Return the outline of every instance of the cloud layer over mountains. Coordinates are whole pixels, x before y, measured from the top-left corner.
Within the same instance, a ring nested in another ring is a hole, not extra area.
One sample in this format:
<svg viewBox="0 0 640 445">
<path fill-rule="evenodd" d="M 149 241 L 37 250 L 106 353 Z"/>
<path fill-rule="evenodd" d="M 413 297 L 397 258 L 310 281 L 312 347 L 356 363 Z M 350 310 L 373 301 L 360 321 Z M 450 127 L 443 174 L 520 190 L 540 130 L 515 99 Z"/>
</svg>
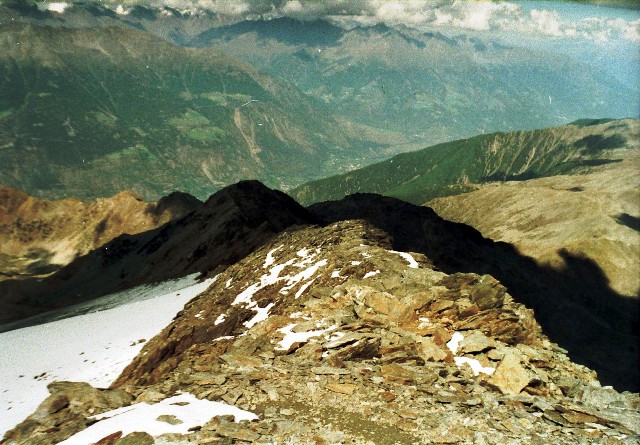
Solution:
<svg viewBox="0 0 640 445">
<path fill-rule="evenodd" d="M 391 25 L 401 24 L 422 29 L 445 29 L 451 31 L 488 31 L 552 37 L 583 38 L 601 41 L 618 40 L 640 41 L 640 16 L 636 10 L 614 10 L 600 7 L 561 3 L 552 6 L 547 2 L 516 3 L 491 1 L 473 2 L 445 0 L 412 0 L 400 1 L 378 0 L 159 0 L 135 0 L 113 1 L 100 2 L 110 4 L 121 14 L 126 14 L 130 7 L 137 4 L 172 8 L 182 12 L 206 10 L 232 18 L 272 18 L 285 16 L 305 20 L 321 18 L 331 18 L 345 25 L 385 23 Z M 41 3 L 42 7 L 57 12 L 63 11 L 71 3 L 58 2 L 54 3 Z"/>
</svg>

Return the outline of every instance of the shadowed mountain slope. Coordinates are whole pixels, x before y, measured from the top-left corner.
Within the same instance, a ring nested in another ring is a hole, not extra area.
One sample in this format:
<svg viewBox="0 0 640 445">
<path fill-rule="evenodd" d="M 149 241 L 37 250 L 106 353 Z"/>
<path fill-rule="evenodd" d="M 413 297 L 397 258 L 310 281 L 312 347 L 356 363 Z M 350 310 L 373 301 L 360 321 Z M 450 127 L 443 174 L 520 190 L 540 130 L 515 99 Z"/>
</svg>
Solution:
<svg viewBox="0 0 640 445">
<path fill-rule="evenodd" d="M 271 190 L 256 181 L 246 181 L 226 188 L 213 195 L 198 209 L 182 218 L 170 222 L 160 228 L 135 235 L 123 235 L 75 260 L 54 274 L 44 279 L 8 280 L 0 283 L 0 304 L 3 308 L 0 322 L 4 323 L 51 310 L 67 306 L 141 284 L 163 281 L 196 273 L 206 274 L 234 263 L 278 233 L 292 225 L 309 223 L 311 218 L 305 210 L 285 194 Z"/>
<path fill-rule="evenodd" d="M 392 198 L 371 194 L 356 194 L 339 201 L 320 203 L 309 207 L 309 211 L 325 223 L 355 219 L 364 219 L 392 236 L 394 249 L 423 253 L 431 260 L 436 268 L 447 273 L 468 272 L 491 275 L 500 281 L 515 299 L 533 309 L 539 322 L 548 336 L 569 351 L 570 356 L 575 360 L 597 370 L 602 381 L 617 387 L 637 391 L 640 387 L 638 322 L 640 313 L 638 300 L 622 296 L 611 289 L 604 272 L 589 258 L 564 251 L 558 253 L 564 261 L 560 268 L 539 265 L 531 258 L 522 255 L 511 245 L 486 239 L 476 230 L 463 224 L 449 222 L 441 218 L 430 208 L 417 206 Z"/>
<path fill-rule="evenodd" d="M 475 191 L 455 196 L 435 199 L 426 204 L 446 219 L 467 224 L 479 230 L 484 236 L 497 241 L 504 241 L 514 245 L 525 255 L 533 257 L 539 262 L 558 268 L 563 266 L 563 259 L 558 253 L 562 248 L 574 255 L 581 254 L 590 258 L 599 265 L 615 291 L 626 296 L 638 298 L 640 294 L 640 230 L 637 223 L 640 213 L 640 153 L 637 149 L 621 162 L 603 166 L 588 173 L 577 175 L 564 175 L 518 182 L 493 183 L 481 186 Z"/>
<path fill-rule="evenodd" d="M 83 201 L 76 199 L 49 201 L 35 198 L 22 191 L 0 185 L 0 279 L 26 277 L 53 272 L 79 256 L 86 254 L 122 234 L 135 234 L 156 228 L 170 221 L 184 216 L 201 205 L 200 201 L 187 194 L 176 192 L 153 203 L 145 202 L 131 192 L 123 192 L 110 198 L 102 198 L 92 201 Z"/>
<path fill-rule="evenodd" d="M 312 226 L 291 228 L 219 274 L 209 287 L 190 301 L 160 333 L 150 340 L 109 389 L 96 389 L 86 383 L 56 382 L 49 384 L 50 395 L 28 418 L 7 433 L 1 444 L 52 445 L 72 436 L 71 443 L 159 444 L 214 443 L 297 444 L 348 443 L 354 445 L 410 445 L 422 443 L 495 444 L 560 443 L 566 444 L 607 443 L 635 444 L 640 433 L 639 394 L 621 393 L 600 385 L 594 372 L 569 360 L 564 351 L 545 336 L 531 311 L 516 301 L 494 277 L 469 273 L 448 274 L 434 269 L 430 259 L 421 254 L 393 251 L 388 234 L 364 221 L 344 221 L 324 227 Z M 251 422 L 232 422 L 232 416 L 216 416 L 222 406 L 218 401 L 250 412 Z M 178 425 L 176 432 L 152 438 L 168 428 L 165 424 Z M 206 407 L 202 416 L 191 409 L 195 405 Z M 143 410 L 153 410 L 146 423 Z M 132 413 L 134 426 L 127 429 Z"/>
<path fill-rule="evenodd" d="M 476 230 L 463 224 L 449 222 L 439 217 L 432 209 L 373 194 L 356 194 L 339 201 L 317 204 L 305 210 L 285 194 L 270 190 L 257 182 L 242 182 L 216 193 L 198 210 L 161 228 L 134 236 L 122 236 L 72 263 L 44 280 L 4 281 L 0 286 L 7 321 L 92 298 L 139 284 L 165 280 L 197 272 L 209 276 L 237 262 L 284 230 L 295 225 L 328 224 L 343 220 L 364 220 L 388 234 L 395 250 L 423 253 L 434 269 L 450 274 L 463 273 L 489 274 L 499 280 L 516 300 L 535 310 L 537 319 L 551 339 L 570 351 L 571 357 L 597 371 L 603 382 L 624 389 L 638 389 L 638 300 L 626 298 L 611 290 L 604 274 L 592 260 L 567 252 L 560 252 L 564 262 L 562 267 L 541 266 L 532 259 L 522 255 L 511 245 L 487 240 Z"/>
</svg>

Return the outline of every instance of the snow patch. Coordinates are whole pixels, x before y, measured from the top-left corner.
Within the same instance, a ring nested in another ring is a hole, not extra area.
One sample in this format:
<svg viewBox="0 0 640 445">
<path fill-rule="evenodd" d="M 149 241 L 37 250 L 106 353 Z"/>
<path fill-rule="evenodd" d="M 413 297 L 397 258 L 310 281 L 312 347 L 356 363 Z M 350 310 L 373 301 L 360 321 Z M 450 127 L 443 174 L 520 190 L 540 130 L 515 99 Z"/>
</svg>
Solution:
<svg viewBox="0 0 640 445">
<path fill-rule="evenodd" d="M 273 255 L 273 254 L 279 250 L 284 246 L 282 245 L 279 246 L 269 251 L 267 254 L 263 268 L 267 268 L 271 266 L 275 263 L 275 259 Z"/>
<path fill-rule="evenodd" d="M 70 5 L 69 3 L 65 2 L 53 2 L 51 3 L 46 3 L 46 10 L 58 13 L 64 13 L 64 12 Z"/>
<path fill-rule="evenodd" d="M 122 15 L 128 15 L 130 11 L 131 10 L 125 10 L 125 8 L 120 4 L 116 7 L 115 11 L 117 14 Z"/>
<path fill-rule="evenodd" d="M 364 275 L 363 279 L 369 278 L 381 273 L 380 270 L 375 270 L 373 271 L 368 272 Z"/>
<path fill-rule="evenodd" d="M 336 269 L 332 272 L 331 277 L 332 278 L 342 278 L 342 276 L 340 274 L 340 269 Z"/>
<path fill-rule="evenodd" d="M 413 257 L 412 255 L 406 252 L 403 252 L 390 250 L 389 252 L 394 253 L 400 256 L 404 259 L 409 263 L 408 266 L 410 268 L 419 268 L 419 265 Z"/>
<path fill-rule="evenodd" d="M 356 266 L 361 264 L 361 261 L 351 261 L 351 265 Z"/>
<path fill-rule="evenodd" d="M 294 297 L 296 299 L 298 299 L 307 289 L 315 280 L 315 278 L 303 284 L 300 288 L 296 293 Z"/>
<path fill-rule="evenodd" d="M 85 381 L 97 387 L 107 387 L 140 352 L 145 342 L 140 339 L 150 339 L 161 331 L 190 300 L 205 290 L 214 282 L 214 278 L 197 283 L 195 274 L 177 281 L 170 281 L 151 286 L 142 286 L 101 299 L 108 309 L 102 311 L 93 301 L 91 307 L 94 312 L 6 332 L 0 334 L 0 349 L 2 356 L 0 363 L 0 436 L 30 415 L 49 394 L 46 387 L 51 381 Z M 71 314 L 80 309 L 69 308 Z"/>
<path fill-rule="evenodd" d="M 234 278 L 229 278 L 226 283 L 225 286 L 225 288 L 229 288 L 231 286 L 233 279 Z"/>
<path fill-rule="evenodd" d="M 314 253 L 305 248 L 298 251 L 296 256 L 303 259 L 293 258 L 281 264 L 274 264 L 269 261 L 265 261 L 265 264 L 269 263 L 271 267 L 267 273 L 262 275 L 259 282 L 251 284 L 237 296 L 231 304 L 235 306 L 242 304 L 248 309 L 258 312 L 251 320 L 244 323 L 247 328 L 251 328 L 256 324 L 268 318 L 270 309 L 275 305 L 271 303 L 262 309 L 253 299 L 255 293 L 271 285 L 284 281 L 285 283 L 279 293 L 285 295 L 295 286 L 301 282 L 305 282 L 315 275 L 319 268 L 324 266 L 328 263 L 326 259 L 320 260 L 293 276 L 288 275 L 280 276 L 285 267 L 289 266 L 301 268 L 306 266 L 312 262 L 314 257 L 318 255 L 321 249 L 316 249 Z M 294 297 L 297 298 L 307 289 L 311 282 L 302 285 Z"/>
<path fill-rule="evenodd" d="M 218 325 L 222 323 L 226 320 L 226 315 L 227 314 L 223 313 L 219 315 L 214 322 L 214 325 Z"/>
<path fill-rule="evenodd" d="M 446 345 L 454 355 L 456 354 L 459 348 L 460 341 L 461 342 L 464 338 L 464 337 L 461 333 L 457 332 L 455 332 L 452 337 L 450 341 L 446 343 Z"/>
<path fill-rule="evenodd" d="M 204 312 L 204 310 L 202 310 L 198 312 L 195 316 L 195 318 L 202 319 L 203 319 L 203 315 L 202 315 Z"/>
<path fill-rule="evenodd" d="M 305 281 L 311 278 L 317 272 L 319 268 L 324 266 L 328 264 L 328 260 L 324 259 L 319 261 L 306 269 L 300 272 L 292 277 L 289 276 L 285 277 L 287 284 L 281 289 L 280 293 L 285 294 L 301 281 Z"/>
<path fill-rule="evenodd" d="M 304 332 L 293 332 L 292 330 L 298 325 L 295 322 L 277 330 L 277 331 L 286 335 L 278 344 L 275 348 L 275 350 L 286 351 L 295 343 L 306 343 L 310 338 L 319 336 L 337 328 L 337 326 L 333 325 L 327 328 L 319 330 Z"/>
<path fill-rule="evenodd" d="M 372 256 L 372 255 L 366 252 L 361 252 L 361 255 L 365 258 L 371 258 Z"/>
<path fill-rule="evenodd" d="M 266 320 L 269 316 L 269 311 L 274 305 L 274 303 L 269 303 L 266 307 L 262 308 L 256 305 L 250 309 L 256 311 L 256 315 L 251 319 L 243 323 L 248 329 L 252 328 L 253 326 L 262 321 Z"/>
<path fill-rule="evenodd" d="M 161 401 L 155 404 L 140 403 L 110 411 L 93 417 L 98 422 L 60 443 L 60 445 L 83 445 L 94 443 L 107 436 L 121 430 L 123 437 L 135 431 L 146 432 L 153 436 L 170 433 L 179 434 L 189 434 L 190 429 L 203 425 L 213 417 L 227 415 L 233 415 L 236 422 L 244 420 L 257 420 L 258 416 L 252 413 L 224 403 L 198 399 L 191 394 L 185 393 Z M 156 420 L 161 415 L 174 416 L 182 422 L 176 425 Z"/>
<path fill-rule="evenodd" d="M 219 337 L 213 340 L 213 341 L 217 341 L 231 339 L 235 338 L 235 336 L 221 336 L 223 337 Z"/>
<path fill-rule="evenodd" d="M 466 357 L 454 357 L 454 360 L 457 366 L 460 367 L 464 364 L 468 364 L 471 368 L 475 376 L 479 376 L 479 373 L 484 373 L 489 375 L 494 374 L 495 368 L 491 367 L 483 367 L 481 363 L 478 360 Z"/>
</svg>

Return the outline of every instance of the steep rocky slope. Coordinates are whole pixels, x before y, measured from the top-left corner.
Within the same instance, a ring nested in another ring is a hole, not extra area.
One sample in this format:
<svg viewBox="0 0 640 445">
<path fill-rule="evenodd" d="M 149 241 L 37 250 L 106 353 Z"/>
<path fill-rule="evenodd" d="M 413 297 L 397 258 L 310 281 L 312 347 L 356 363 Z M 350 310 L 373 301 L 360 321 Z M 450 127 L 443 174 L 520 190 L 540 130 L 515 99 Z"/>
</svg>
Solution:
<svg viewBox="0 0 640 445">
<path fill-rule="evenodd" d="M 258 178 L 273 186 L 290 187 L 361 162 L 363 156 L 380 159 L 383 144 L 376 131 L 335 118 L 318 103 L 288 84 L 265 75 L 213 49 L 184 49 L 139 30 L 117 27 L 79 29 L 9 22 L 0 25 L 0 182 L 20 188 L 36 196 L 50 198 L 70 197 L 91 198 L 113 195 L 123 190 L 132 190 L 146 199 L 156 199 L 174 190 L 182 190 L 205 200 L 214 190 L 242 179 Z"/>
<path fill-rule="evenodd" d="M 113 197 L 87 201 L 72 199 L 50 201 L 33 198 L 23 191 L 0 185 L 0 279 L 25 277 L 49 273 L 69 263 L 75 258 L 86 254 L 122 234 L 135 234 L 154 229 L 172 220 L 185 216 L 201 204 L 198 200 L 186 194 L 176 192 L 155 203 L 145 202 L 131 192 L 123 192 Z"/>
<path fill-rule="evenodd" d="M 474 189 L 477 184 L 491 181 L 524 180 L 561 174 L 574 174 L 586 172 L 596 167 L 619 162 L 637 151 L 640 146 L 640 120 L 610 120 L 579 120 L 570 125 L 540 130 L 481 135 L 467 139 L 441 144 L 410 153 L 406 153 L 367 167 L 305 184 L 290 192 L 299 201 L 306 204 L 340 198 L 356 192 L 376 193 L 400 198 L 416 204 L 421 204 L 435 197 L 454 195 Z"/>
<path fill-rule="evenodd" d="M 117 424 L 105 433 L 99 444 L 274 443 L 321 444 L 331 443 L 376 444 L 454 443 L 518 444 L 543 443 L 636 443 L 639 437 L 638 394 L 622 394 L 599 385 L 592 371 L 569 360 L 562 349 L 548 340 L 542 333 L 532 311 L 515 302 L 500 283 L 490 276 L 465 273 L 448 274 L 434 269 L 432 259 L 421 254 L 394 252 L 389 235 L 365 222 L 347 221 L 326 226 L 290 229 L 220 274 L 210 288 L 188 303 L 169 326 L 149 342 L 109 390 L 97 390 L 79 382 L 50 384 L 51 396 L 28 419 L 7 434 L 1 444 L 54 444 L 80 431 L 101 426 L 101 420 L 92 416 L 106 412 L 107 418 L 141 403 L 153 404 L 179 393 L 190 393 L 201 399 L 227 403 L 258 414 L 257 421 L 234 423 L 230 417 L 216 417 L 184 434 L 166 434 L 155 438 L 141 431 L 124 437 Z M 188 419 L 162 414 L 152 421 L 178 424 Z"/>
<path fill-rule="evenodd" d="M 614 290 L 623 295 L 637 298 L 640 294 L 640 179 L 640 154 L 637 149 L 622 162 L 604 166 L 593 172 L 580 175 L 565 175 L 525 181 L 487 184 L 470 193 L 432 200 L 427 205 L 437 211 L 439 215 L 449 220 L 465 223 L 477 229 L 486 237 L 515 245 L 522 253 L 557 268 L 562 267 L 564 251 L 574 255 L 584 255 L 596 262 L 603 271 Z"/>
<path fill-rule="evenodd" d="M 3 310 L 0 316 L 1 324 L 69 305 L 141 284 L 157 282 L 197 273 L 206 274 L 234 263 L 287 227 L 296 224 L 308 223 L 311 218 L 305 210 L 285 194 L 267 188 L 258 182 L 246 181 L 224 189 L 213 195 L 194 211 L 161 227 L 135 235 L 122 235 L 83 256 L 79 257 L 52 275 L 44 279 L 7 280 L 0 283 L 0 304 Z"/>
</svg>

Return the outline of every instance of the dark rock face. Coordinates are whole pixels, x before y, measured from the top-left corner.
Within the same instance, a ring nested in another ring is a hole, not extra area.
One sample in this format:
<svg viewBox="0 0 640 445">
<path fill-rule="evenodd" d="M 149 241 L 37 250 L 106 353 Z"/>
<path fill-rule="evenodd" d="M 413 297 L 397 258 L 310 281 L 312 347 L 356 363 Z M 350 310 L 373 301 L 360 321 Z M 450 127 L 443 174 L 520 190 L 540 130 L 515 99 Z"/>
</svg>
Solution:
<svg viewBox="0 0 640 445">
<path fill-rule="evenodd" d="M 534 318 L 534 312 L 517 302 L 493 276 L 468 273 L 449 274 L 432 268 L 432 260 L 422 254 L 393 251 L 390 235 L 364 221 L 342 221 L 325 226 L 292 227 L 221 273 L 210 288 L 188 303 L 169 326 L 149 342 L 108 391 L 100 391 L 84 386 L 51 387 L 52 394 L 34 414 L 5 437 L 4 444 L 52 444 L 92 424 L 92 415 L 112 407 L 111 402 L 87 403 L 108 394 L 122 406 L 141 402 L 154 403 L 181 391 L 203 399 L 225 402 L 259 414 L 259 421 L 238 424 L 225 417 L 215 417 L 187 435 L 169 434 L 154 443 L 326 443 L 381 444 L 448 443 L 634 443 L 638 438 L 638 395 L 624 394 L 600 386 L 593 371 L 571 362 L 562 349 L 548 340 Z M 147 435 L 119 437 L 115 430 L 103 439 L 107 443 L 149 443 Z M 55 433 L 47 433 L 47 425 L 56 424 Z"/>
<path fill-rule="evenodd" d="M 151 283 L 184 276 L 195 273 L 207 274 L 236 262 L 289 226 L 309 223 L 312 219 L 308 212 L 285 194 L 271 190 L 256 181 L 245 181 L 224 189 L 213 195 L 196 210 L 159 228 L 136 235 L 124 235 L 81 257 L 48 278 L 40 280 L 7 281 L 0 284 L 0 293 L 4 304 L 9 308 L 0 318 L 0 322 L 14 321 L 19 313 L 22 317 L 69 305 L 141 284 Z"/>
</svg>

